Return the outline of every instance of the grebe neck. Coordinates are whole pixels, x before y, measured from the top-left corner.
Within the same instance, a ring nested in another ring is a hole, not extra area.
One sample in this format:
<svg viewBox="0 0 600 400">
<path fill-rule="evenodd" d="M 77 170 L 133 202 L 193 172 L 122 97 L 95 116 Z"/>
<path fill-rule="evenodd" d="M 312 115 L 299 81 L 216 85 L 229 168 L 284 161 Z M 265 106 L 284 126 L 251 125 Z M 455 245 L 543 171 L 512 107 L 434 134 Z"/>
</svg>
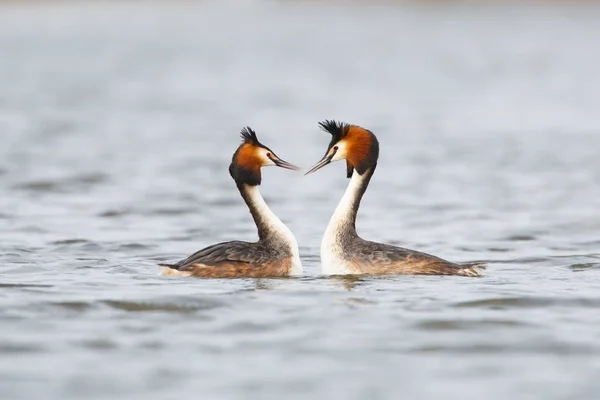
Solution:
<svg viewBox="0 0 600 400">
<path fill-rule="evenodd" d="M 293 235 L 289 229 L 271 210 L 266 203 L 260 192 L 258 185 L 250 185 L 242 183 L 238 184 L 238 188 L 249 209 L 258 230 L 259 239 L 262 241 L 267 241 L 277 236 L 282 236 L 286 238 L 293 238 Z"/>
<path fill-rule="evenodd" d="M 331 218 L 326 231 L 326 236 L 332 235 L 335 232 L 357 236 L 355 224 L 357 214 L 361 200 L 368 186 L 375 169 L 376 164 L 366 170 L 362 175 L 355 170 L 352 174 L 347 188 L 343 196 L 335 210 Z"/>
<path fill-rule="evenodd" d="M 242 183 L 237 185 L 240 192 L 250 211 L 258 230 L 259 242 L 267 243 L 271 246 L 278 249 L 287 248 L 287 256 L 291 256 L 292 260 L 289 275 L 296 276 L 302 275 L 303 270 L 299 254 L 299 248 L 295 237 L 289 228 L 273 213 L 264 200 L 259 190 L 258 185 L 250 185 Z"/>
</svg>

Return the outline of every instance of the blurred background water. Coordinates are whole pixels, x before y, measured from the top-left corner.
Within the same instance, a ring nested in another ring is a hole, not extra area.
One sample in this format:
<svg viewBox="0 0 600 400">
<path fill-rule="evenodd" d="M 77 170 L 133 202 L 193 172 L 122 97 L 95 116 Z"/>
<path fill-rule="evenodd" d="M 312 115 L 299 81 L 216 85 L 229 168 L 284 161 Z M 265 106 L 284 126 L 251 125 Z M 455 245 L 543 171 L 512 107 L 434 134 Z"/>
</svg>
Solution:
<svg viewBox="0 0 600 400">
<path fill-rule="evenodd" d="M 3 400 L 32 399 L 298 398 L 367 399 L 427 398 L 546 399 L 595 398 L 599 390 L 600 358 L 600 156 L 599 5 L 593 2 L 542 3 L 526 5 L 430 2 L 26 2 L 0 2 L 0 396 Z M 318 120 L 334 118 L 366 127 L 377 133 L 382 147 L 379 166 L 359 213 L 358 228 L 363 237 L 421 250 L 455 261 L 488 261 L 486 278 L 414 277 L 327 279 L 320 277 L 319 244 L 327 222 L 347 183 L 342 162 L 309 176 L 273 168 L 264 170 L 262 190 L 269 205 L 297 235 L 306 276 L 298 279 L 203 280 L 159 277 L 156 262 L 174 261 L 218 240 L 255 240 L 255 227 L 226 170 L 243 126 L 250 125 L 280 157 L 306 168 L 322 157 L 330 137 L 316 128 Z"/>
</svg>

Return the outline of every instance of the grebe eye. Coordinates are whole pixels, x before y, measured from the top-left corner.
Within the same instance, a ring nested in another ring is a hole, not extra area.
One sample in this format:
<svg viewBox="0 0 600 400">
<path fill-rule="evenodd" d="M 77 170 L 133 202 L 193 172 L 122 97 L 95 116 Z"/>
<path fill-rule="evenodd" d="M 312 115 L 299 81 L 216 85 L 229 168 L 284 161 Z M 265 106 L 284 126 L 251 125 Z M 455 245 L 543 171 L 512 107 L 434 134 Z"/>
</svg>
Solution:
<svg viewBox="0 0 600 400">
<path fill-rule="evenodd" d="M 338 150 L 338 146 L 336 145 L 332 148 L 336 151 Z"/>
<path fill-rule="evenodd" d="M 266 157 L 270 158 L 271 157 L 271 153 L 269 152 L 267 152 L 266 155 Z"/>
</svg>

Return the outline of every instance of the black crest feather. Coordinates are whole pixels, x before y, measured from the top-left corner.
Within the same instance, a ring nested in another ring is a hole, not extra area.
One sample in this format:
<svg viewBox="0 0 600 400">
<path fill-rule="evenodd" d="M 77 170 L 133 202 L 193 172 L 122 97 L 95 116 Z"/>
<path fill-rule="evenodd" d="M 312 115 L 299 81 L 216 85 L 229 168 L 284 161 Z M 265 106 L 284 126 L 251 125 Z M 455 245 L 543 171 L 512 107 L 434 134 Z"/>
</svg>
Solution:
<svg viewBox="0 0 600 400">
<path fill-rule="evenodd" d="M 256 135 L 255 131 L 253 130 L 248 126 L 247 126 L 243 128 L 242 129 L 240 133 L 242 139 L 244 143 L 247 143 L 256 145 L 260 145 Z"/>
<path fill-rule="evenodd" d="M 326 121 L 319 122 L 319 126 L 324 130 L 332 135 L 332 141 L 336 142 L 342 139 L 347 133 L 351 125 L 342 122 L 338 122 L 334 120 L 324 120 Z"/>
</svg>

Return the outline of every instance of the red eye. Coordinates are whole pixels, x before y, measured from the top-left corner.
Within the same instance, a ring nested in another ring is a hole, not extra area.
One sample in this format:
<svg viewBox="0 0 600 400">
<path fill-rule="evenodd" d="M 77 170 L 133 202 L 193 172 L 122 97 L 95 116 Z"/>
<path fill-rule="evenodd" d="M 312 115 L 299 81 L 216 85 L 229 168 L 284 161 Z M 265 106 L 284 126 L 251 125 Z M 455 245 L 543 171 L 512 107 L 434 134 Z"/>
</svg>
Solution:
<svg viewBox="0 0 600 400">
<path fill-rule="evenodd" d="M 269 159 L 271 157 L 271 153 L 269 152 L 267 152 L 266 155 Z"/>
<path fill-rule="evenodd" d="M 332 148 L 337 151 L 338 150 L 338 146 L 336 145 Z"/>
</svg>

